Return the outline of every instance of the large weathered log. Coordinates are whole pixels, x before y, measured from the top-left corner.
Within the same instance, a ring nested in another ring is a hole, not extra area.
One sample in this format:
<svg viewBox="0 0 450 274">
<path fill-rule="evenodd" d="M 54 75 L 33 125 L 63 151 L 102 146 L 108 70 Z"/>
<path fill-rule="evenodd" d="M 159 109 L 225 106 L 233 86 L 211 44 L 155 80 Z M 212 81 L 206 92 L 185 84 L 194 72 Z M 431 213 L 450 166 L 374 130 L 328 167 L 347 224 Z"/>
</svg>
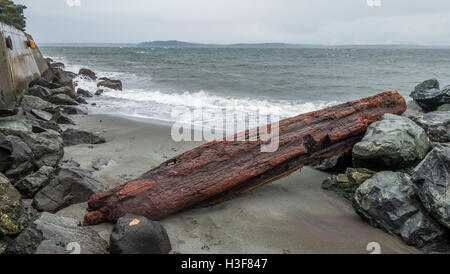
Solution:
<svg viewBox="0 0 450 274">
<path fill-rule="evenodd" d="M 405 99 L 394 90 L 371 97 L 346 103 L 281 121 L 279 125 L 279 149 L 272 153 L 261 153 L 262 141 L 231 142 L 226 140 L 211 142 L 184 153 L 147 172 L 137 179 L 105 192 L 94 194 L 89 201 L 89 211 L 84 220 L 84 225 L 92 225 L 104 222 L 114 222 L 126 213 L 145 216 L 153 220 L 158 220 L 174 213 L 194 207 L 211 205 L 231 199 L 293 172 L 309 164 L 338 155 L 350 152 L 355 143 L 360 141 L 369 124 L 378 120 L 386 113 L 401 114 L 406 110 Z M 247 137 L 256 131 L 245 132 Z"/>
</svg>

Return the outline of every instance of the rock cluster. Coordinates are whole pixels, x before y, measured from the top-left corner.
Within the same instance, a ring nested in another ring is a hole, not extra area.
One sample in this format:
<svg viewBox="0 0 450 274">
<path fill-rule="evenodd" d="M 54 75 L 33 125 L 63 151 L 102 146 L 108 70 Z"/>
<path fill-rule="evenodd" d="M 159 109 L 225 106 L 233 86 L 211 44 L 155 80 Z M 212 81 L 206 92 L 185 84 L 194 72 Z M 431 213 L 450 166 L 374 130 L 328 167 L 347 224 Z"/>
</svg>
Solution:
<svg viewBox="0 0 450 274">
<path fill-rule="evenodd" d="M 401 116 L 386 114 L 381 120 L 370 125 L 362 141 L 353 147 L 353 168 L 348 168 L 345 174 L 333 175 L 324 181 L 322 187 L 336 192 L 351 201 L 356 212 L 370 224 L 398 237 L 408 244 L 426 252 L 445 252 L 450 250 L 450 114 L 450 86 L 440 89 L 439 82 L 434 78 L 417 85 L 411 95 L 413 99 L 408 105 L 408 110 Z"/>
</svg>

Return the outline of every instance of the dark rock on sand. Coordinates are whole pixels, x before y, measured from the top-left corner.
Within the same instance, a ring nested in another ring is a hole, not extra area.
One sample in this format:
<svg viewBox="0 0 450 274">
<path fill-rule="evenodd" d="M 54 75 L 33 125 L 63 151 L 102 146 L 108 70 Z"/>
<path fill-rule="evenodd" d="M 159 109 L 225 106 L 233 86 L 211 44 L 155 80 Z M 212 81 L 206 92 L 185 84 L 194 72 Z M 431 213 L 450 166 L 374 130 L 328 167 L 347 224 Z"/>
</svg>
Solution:
<svg viewBox="0 0 450 274">
<path fill-rule="evenodd" d="M 168 254 L 171 250 L 171 244 L 166 231 L 158 222 L 151 221 L 144 217 L 127 214 L 119 219 L 114 227 L 113 231 L 110 238 L 110 253 L 115 254 Z"/>
<path fill-rule="evenodd" d="M 111 159 L 103 158 L 101 158 L 97 160 L 92 163 L 92 167 L 93 169 L 98 171 L 102 169 L 103 166 L 107 166 L 109 163 Z"/>
<path fill-rule="evenodd" d="M 431 141 L 438 142 L 450 142 L 450 112 L 446 111 L 433 111 L 435 112 L 430 112 L 420 116 L 413 117 L 414 122 L 424 129 Z"/>
<path fill-rule="evenodd" d="M 65 130 L 62 135 L 63 141 L 64 139 L 64 144 L 65 146 L 69 146 L 81 144 L 101 144 L 106 142 L 105 138 L 96 133 L 75 129 L 70 128 L 70 129 Z"/>
<path fill-rule="evenodd" d="M 348 167 L 353 165 L 352 164 L 352 155 L 350 154 L 343 154 L 345 155 L 341 155 L 335 156 L 329 159 L 323 160 L 318 163 L 314 165 L 314 168 L 325 172 L 334 172 L 338 173 L 345 172 Z"/>
<path fill-rule="evenodd" d="M 10 178 L 18 178 L 27 174 L 33 171 L 34 167 L 33 163 L 34 159 L 34 154 L 28 145 L 20 138 L 16 136 L 5 136 L 0 133 L 0 171 Z"/>
<path fill-rule="evenodd" d="M 354 196 L 356 189 L 363 183 L 367 180 L 373 177 L 377 173 L 368 169 L 358 168 L 348 168 L 345 174 L 340 174 L 331 176 L 324 180 L 322 184 L 322 188 L 328 190 L 334 191 L 348 200 L 352 200 Z"/>
<path fill-rule="evenodd" d="M 78 105 L 78 102 L 73 99 L 69 96 L 65 94 L 56 94 L 47 98 L 48 101 L 54 104 L 59 105 Z"/>
<path fill-rule="evenodd" d="M 96 91 L 95 94 L 97 96 L 99 96 L 103 94 L 104 92 L 104 90 L 102 89 L 100 89 Z"/>
<path fill-rule="evenodd" d="M 419 189 L 419 196 L 424 206 L 440 223 L 450 229 L 450 147 L 438 146 L 429 153 L 429 154 L 417 167 L 414 172 L 412 179 L 414 183 Z"/>
<path fill-rule="evenodd" d="M 80 247 L 80 254 L 106 254 L 108 246 L 106 241 L 101 238 L 94 230 L 88 227 L 80 226 L 78 221 L 71 218 L 61 217 L 50 213 L 44 212 L 25 230 L 20 234 L 16 238 L 8 250 L 9 253 L 20 254 L 69 254 L 74 251 L 72 246 Z"/>
<path fill-rule="evenodd" d="M 87 111 L 81 108 L 76 106 L 72 106 L 68 105 L 69 106 L 60 106 L 61 111 L 66 114 L 73 115 L 86 115 L 88 114 Z"/>
<path fill-rule="evenodd" d="M 381 120 L 370 125 L 362 141 L 354 146 L 353 151 L 353 162 L 355 167 L 359 167 L 368 168 L 374 170 L 396 170 L 409 167 L 415 165 L 425 158 L 430 148 L 430 142 L 424 130 L 411 120 L 405 117 L 389 114 L 385 114 Z"/>
<path fill-rule="evenodd" d="M 60 112 L 56 112 L 53 118 L 53 119 L 56 123 L 60 124 L 71 125 L 76 125 L 77 123 L 75 120 L 68 115 L 64 114 Z"/>
<path fill-rule="evenodd" d="M 353 206 L 356 211 L 359 215 L 373 226 L 380 228 L 391 234 L 399 237 L 409 245 L 413 246 L 426 252 L 439 251 L 444 252 L 449 250 L 448 236 L 448 231 L 432 218 L 428 214 L 423 208 L 418 197 L 418 191 L 407 174 L 390 172 L 386 171 L 377 174 L 363 183 L 356 191 Z"/>
<path fill-rule="evenodd" d="M 91 92 L 90 92 L 86 90 L 80 88 L 77 90 L 77 94 L 81 96 L 89 98 L 94 96 L 93 95 Z"/>
<path fill-rule="evenodd" d="M 46 98 L 52 94 L 50 90 L 49 89 L 38 85 L 31 86 L 28 90 L 27 94 L 33 96 L 35 96 L 41 98 Z"/>
<path fill-rule="evenodd" d="M 77 103 L 82 104 L 88 104 L 88 102 L 83 97 L 79 96 L 75 99 L 77 102 Z"/>
<path fill-rule="evenodd" d="M 31 82 L 30 82 L 29 86 L 30 88 L 36 86 L 40 86 L 49 89 L 54 89 L 62 87 L 61 85 L 54 83 L 50 82 L 44 78 L 42 77 L 36 79 Z"/>
<path fill-rule="evenodd" d="M 83 68 L 79 70 L 79 75 L 80 75 L 90 78 L 92 80 L 96 80 L 97 78 L 95 73 L 91 70 L 86 68 Z"/>
<path fill-rule="evenodd" d="M 440 106 L 447 103 L 450 103 L 450 97 L 448 93 L 449 89 L 448 87 L 444 88 L 443 90 L 439 90 L 439 82 L 435 79 L 431 79 L 433 80 L 428 80 L 417 86 L 410 96 L 426 111 L 433 111 Z"/>
<path fill-rule="evenodd" d="M 27 224 L 27 218 L 26 220 L 25 210 L 21 201 L 21 196 L 20 194 L 3 174 L 0 174 L 0 235 L 14 235 L 19 234 L 22 230 L 26 228 Z"/>
<path fill-rule="evenodd" d="M 34 198 L 33 205 L 40 211 L 52 212 L 52 213 L 71 205 L 88 201 L 91 195 L 104 190 L 103 184 L 94 179 L 89 171 L 84 170 L 80 168 L 79 164 L 72 161 L 62 162 L 58 167 L 57 174 L 54 179 L 52 179 L 50 183 L 36 194 Z"/>
<path fill-rule="evenodd" d="M 55 170 L 53 167 L 43 166 L 36 172 L 16 182 L 14 185 L 24 198 L 31 198 L 43 187 L 47 185 L 52 178 L 53 174 Z"/>
<path fill-rule="evenodd" d="M 122 90 L 123 86 L 121 81 L 119 80 L 113 80 L 107 79 L 109 80 L 104 80 L 98 83 L 97 86 L 98 87 L 105 87 L 116 90 Z"/>
</svg>

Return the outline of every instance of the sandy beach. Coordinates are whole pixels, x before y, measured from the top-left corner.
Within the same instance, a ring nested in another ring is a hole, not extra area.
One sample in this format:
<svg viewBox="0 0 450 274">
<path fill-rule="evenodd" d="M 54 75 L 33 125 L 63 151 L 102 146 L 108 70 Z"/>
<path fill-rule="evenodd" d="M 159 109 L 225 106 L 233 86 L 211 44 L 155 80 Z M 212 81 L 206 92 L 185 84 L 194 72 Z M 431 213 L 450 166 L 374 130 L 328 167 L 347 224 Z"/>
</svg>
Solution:
<svg viewBox="0 0 450 274">
<path fill-rule="evenodd" d="M 191 210 L 169 217 L 161 222 L 168 232 L 173 248 L 172 253 L 190 254 L 195 253 L 205 254 L 212 253 L 302 254 L 313 253 L 371 253 L 366 250 L 368 243 L 375 242 L 381 244 L 381 253 L 418 253 L 416 249 L 407 246 L 394 237 L 366 224 L 354 212 L 350 203 L 333 193 L 321 189 L 321 182 L 329 175 L 307 167 L 287 177 L 230 201 L 213 207 Z M 138 176 L 174 156 L 195 147 L 201 143 L 190 142 L 176 143 L 170 138 L 170 126 L 117 117 L 100 115 L 75 116 L 78 123 L 77 128 L 99 132 L 106 138 L 107 143 L 99 145 L 80 145 L 65 148 L 65 160 L 72 159 L 80 163 L 81 167 L 92 171 L 95 178 L 101 181 L 108 190 Z M 62 216 L 72 217 L 81 221 L 86 213 L 87 203 L 70 206 L 57 213 Z M 92 227 L 107 241 L 112 229 L 111 223 Z M 92 162 L 100 158 L 112 159 L 108 165 L 97 172 L 92 167 Z"/>
</svg>

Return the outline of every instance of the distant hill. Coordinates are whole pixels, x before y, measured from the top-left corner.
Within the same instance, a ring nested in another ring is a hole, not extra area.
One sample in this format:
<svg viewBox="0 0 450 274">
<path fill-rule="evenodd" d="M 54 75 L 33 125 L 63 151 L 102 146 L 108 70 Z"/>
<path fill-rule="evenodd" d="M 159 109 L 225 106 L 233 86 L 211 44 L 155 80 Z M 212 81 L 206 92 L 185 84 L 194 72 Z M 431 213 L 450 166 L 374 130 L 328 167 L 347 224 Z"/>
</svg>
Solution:
<svg viewBox="0 0 450 274">
<path fill-rule="evenodd" d="M 156 47 L 179 48 L 301 48 L 306 47 L 303 45 L 299 45 L 283 43 L 251 43 L 229 44 L 211 44 L 193 43 L 185 42 L 174 40 L 168 41 L 160 41 L 144 42 L 137 45 L 143 47 Z"/>
</svg>

